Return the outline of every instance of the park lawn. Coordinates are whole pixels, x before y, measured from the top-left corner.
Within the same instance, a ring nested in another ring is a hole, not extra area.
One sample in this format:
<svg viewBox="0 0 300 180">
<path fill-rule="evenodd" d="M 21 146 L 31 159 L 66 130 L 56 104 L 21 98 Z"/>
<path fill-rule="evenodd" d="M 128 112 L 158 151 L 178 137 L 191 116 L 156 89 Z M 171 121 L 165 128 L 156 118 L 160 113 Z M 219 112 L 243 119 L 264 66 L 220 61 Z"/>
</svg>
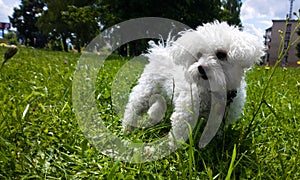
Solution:
<svg viewBox="0 0 300 180">
<path fill-rule="evenodd" d="M 29 48 L 19 48 L 19 52 L 14 57 L 8 61 L 0 72 L 0 179 L 140 179 L 224 179 L 231 174 L 231 179 L 300 179 L 300 173 L 300 73 L 300 68 L 277 69 L 266 92 L 265 97 L 261 99 L 262 91 L 273 68 L 267 70 L 262 67 L 256 67 L 248 71 L 246 79 L 248 83 L 247 91 L 248 95 L 244 114 L 239 122 L 235 123 L 226 129 L 223 140 L 214 140 L 204 149 L 198 149 L 191 143 L 186 143 L 181 149 L 158 161 L 135 164 L 116 161 L 102 154 L 94 148 L 92 144 L 87 141 L 78 125 L 72 107 L 72 84 L 73 76 L 80 54 L 48 51 Z M 111 108 L 110 92 L 113 79 L 126 60 L 118 58 L 107 61 L 99 74 L 99 79 L 96 92 L 101 116 L 111 131 L 117 134 L 120 128 L 120 121 Z M 0 55 L 2 58 L 6 48 L 0 47 Z M 232 166 L 230 165 L 231 160 L 235 160 Z M 260 103 L 262 108 L 257 110 Z M 234 159 L 232 154 L 237 154 Z M 236 145 L 236 151 L 233 150 Z"/>
</svg>

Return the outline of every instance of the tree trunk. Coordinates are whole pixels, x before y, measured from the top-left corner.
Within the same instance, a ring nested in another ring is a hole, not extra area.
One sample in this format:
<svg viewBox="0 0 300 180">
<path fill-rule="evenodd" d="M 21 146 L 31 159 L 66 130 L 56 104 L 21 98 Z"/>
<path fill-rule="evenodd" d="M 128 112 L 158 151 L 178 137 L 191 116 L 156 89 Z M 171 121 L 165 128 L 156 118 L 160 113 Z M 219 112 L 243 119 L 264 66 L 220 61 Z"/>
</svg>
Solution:
<svg viewBox="0 0 300 180">
<path fill-rule="evenodd" d="M 122 57 L 127 57 L 127 45 L 129 44 L 125 44 L 121 46 L 118 48 L 119 55 L 124 56 Z"/>
<path fill-rule="evenodd" d="M 131 56 L 132 57 L 137 55 L 137 49 L 136 45 L 137 47 L 136 43 L 138 42 L 135 41 L 133 41 L 129 43 L 129 56 Z"/>
<path fill-rule="evenodd" d="M 77 48 L 78 53 L 81 53 L 81 48 L 80 43 L 78 43 Z"/>
<path fill-rule="evenodd" d="M 66 41 L 66 37 L 64 36 L 62 36 L 62 40 L 63 46 L 65 52 L 68 52 L 68 47 Z"/>
</svg>

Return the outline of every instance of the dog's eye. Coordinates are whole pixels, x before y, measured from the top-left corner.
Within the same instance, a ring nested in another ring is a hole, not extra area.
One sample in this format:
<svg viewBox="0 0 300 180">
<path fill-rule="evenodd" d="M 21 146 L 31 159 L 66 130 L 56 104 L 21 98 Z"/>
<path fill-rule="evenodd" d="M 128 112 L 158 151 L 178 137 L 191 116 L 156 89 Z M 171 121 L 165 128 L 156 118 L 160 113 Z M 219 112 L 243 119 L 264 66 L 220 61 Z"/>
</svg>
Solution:
<svg viewBox="0 0 300 180">
<path fill-rule="evenodd" d="M 200 59 L 202 57 L 202 53 L 200 52 L 199 51 L 196 55 L 197 59 Z"/>
<path fill-rule="evenodd" d="M 227 59 L 227 53 L 223 51 L 218 51 L 216 52 L 216 56 L 219 60 L 223 60 L 222 61 Z"/>
</svg>

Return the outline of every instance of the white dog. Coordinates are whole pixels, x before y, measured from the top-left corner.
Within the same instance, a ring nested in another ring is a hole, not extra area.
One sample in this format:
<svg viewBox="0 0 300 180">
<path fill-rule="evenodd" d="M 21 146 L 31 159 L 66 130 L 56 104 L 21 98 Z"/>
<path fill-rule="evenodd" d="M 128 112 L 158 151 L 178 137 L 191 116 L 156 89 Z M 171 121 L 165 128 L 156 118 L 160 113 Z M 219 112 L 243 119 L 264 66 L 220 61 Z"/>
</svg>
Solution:
<svg viewBox="0 0 300 180">
<path fill-rule="evenodd" d="M 213 22 L 200 26 L 195 30 L 190 30 L 180 33 L 181 37 L 174 41 L 170 41 L 156 45 L 153 42 L 148 54 L 144 54 L 149 60 L 137 84 L 132 90 L 125 110 L 123 122 L 123 131 L 128 132 L 134 131 L 134 127 L 139 126 L 138 122 L 145 119 L 142 115 L 148 113 L 148 124 L 140 126 L 147 126 L 160 122 L 163 118 L 167 108 L 167 102 L 171 102 L 174 108 L 171 118 L 172 127 L 169 133 L 170 138 L 187 140 L 189 132 L 188 124 L 193 128 L 200 117 L 208 118 L 211 112 L 218 113 L 216 108 L 212 107 L 212 93 L 225 91 L 228 99 L 224 99 L 227 113 L 226 121 L 232 121 L 238 119 L 243 110 L 246 95 L 245 90 L 244 74 L 246 69 L 258 62 L 263 54 L 264 47 L 258 38 L 229 25 L 226 23 Z M 218 129 L 220 125 L 216 125 Z M 224 113 L 221 113 L 223 118 Z"/>
</svg>

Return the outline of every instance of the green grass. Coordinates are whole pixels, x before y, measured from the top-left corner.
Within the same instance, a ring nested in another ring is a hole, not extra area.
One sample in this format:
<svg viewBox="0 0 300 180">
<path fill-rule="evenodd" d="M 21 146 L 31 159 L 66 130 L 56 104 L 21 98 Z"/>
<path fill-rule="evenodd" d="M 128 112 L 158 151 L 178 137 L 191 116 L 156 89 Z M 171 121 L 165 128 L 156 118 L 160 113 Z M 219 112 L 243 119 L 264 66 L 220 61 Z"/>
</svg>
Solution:
<svg viewBox="0 0 300 180">
<path fill-rule="evenodd" d="M 192 140 L 174 153 L 160 160 L 137 164 L 133 164 L 116 161 L 98 152 L 91 143 L 87 141 L 77 123 L 72 107 L 72 76 L 80 56 L 79 54 L 46 51 L 27 48 L 21 48 L 17 54 L 6 63 L 0 74 L 0 179 L 141 179 L 280 179 L 300 179 L 300 173 L 300 84 L 300 68 L 277 69 L 272 80 L 260 109 L 252 122 L 253 116 L 256 112 L 260 103 L 261 93 L 268 76 L 272 70 L 254 68 L 247 73 L 248 97 L 244 115 L 239 122 L 232 125 L 225 131 L 224 139 L 215 139 L 204 149 L 196 149 Z M 121 136 L 120 130 L 121 122 L 111 107 L 111 99 L 110 92 L 113 78 L 126 60 L 109 60 L 99 75 L 96 96 L 98 100 L 101 117 L 112 132 Z M 156 134 L 149 130 L 135 133 L 142 139 L 156 138 Z M 0 56 L 4 55 L 5 48 L 0 48 Z M 133 135 L 128 139 L 134 139 Z"/>
</svg>

